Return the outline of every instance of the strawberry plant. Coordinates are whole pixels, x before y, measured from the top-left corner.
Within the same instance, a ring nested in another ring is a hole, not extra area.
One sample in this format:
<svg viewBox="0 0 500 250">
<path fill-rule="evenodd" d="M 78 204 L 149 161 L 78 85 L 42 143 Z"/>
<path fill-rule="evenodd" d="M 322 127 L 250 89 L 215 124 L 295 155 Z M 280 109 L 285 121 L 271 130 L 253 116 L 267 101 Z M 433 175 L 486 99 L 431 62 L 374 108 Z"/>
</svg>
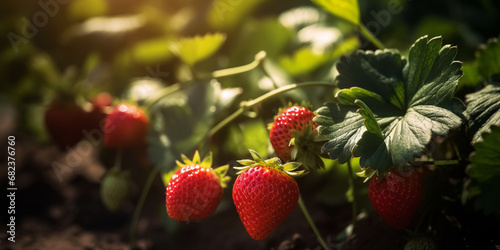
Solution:
<svg viewBox="0 0 500 250">
<path fill-rule="evenodd" d="M 83 1 L 74 1 L 60 6 L 53 1 L 35 4 L 39 11 L 9 3 L 3 18 L 8 39 L 0 46 L 0 63 L 6 62 L 0 73 L 13 89 L 1 86 L 0 106 L 7 99 L 20 107 L 2 127 L 2 134 L 17 123 L 28 136 L 21 136 L 19 155 L 20 183 L 32 184 L 49 175 L 39 173 L 46 168 L 56 172 L 59 196 L 46 209 L 53 222 L 63 214 L 74 214 L 82 229 L 92 230 L 92 220 L 105 224 L 120 221 L 114 228 L 129 226 L 129 235 L 116 238 L 129 240 L 129 248 L 208 249 L 321 249 L 435 249 L 442 247 L 453 249 L 491 249 L 500 246 L 500 203 L 498 199 L 500 168 L 500 43 L 497 36 L 500 17 L 495 1 L 457 1 L 450 3 L 403 1 L 314 0 L 308 2 L 271 3 L 259 0 L 237 1 L 173 1 L 167 4 L 149 0 L 118 5 L 112 1 L 92 0 L 83 8 Z M 31 139 L 53 148 L 34 153 Z M 38 162 L 42 165 L 34 175 L 25 169 Z M 70 206 L 60 206 L 60 197 L 68 198 Z M 48 42 L 47 34 L 57 39 L 57 43 Z M 74 192 L 77 185 L 84 187 L 85 192 Z M 112 212 L 98 216 L 100 208 Z M 106 248 L 97 244 L 81 248 Z M 16 225 L 30 225 L 30 218 Z M 3 49 L 8 40 L 13 50 Z M 99 206 L 88 209 L 98 199 Z M 1 112 L 8 119 L 11 112 Z M 68 219 L 60 227 L 69 226 Z"/>
</svg>

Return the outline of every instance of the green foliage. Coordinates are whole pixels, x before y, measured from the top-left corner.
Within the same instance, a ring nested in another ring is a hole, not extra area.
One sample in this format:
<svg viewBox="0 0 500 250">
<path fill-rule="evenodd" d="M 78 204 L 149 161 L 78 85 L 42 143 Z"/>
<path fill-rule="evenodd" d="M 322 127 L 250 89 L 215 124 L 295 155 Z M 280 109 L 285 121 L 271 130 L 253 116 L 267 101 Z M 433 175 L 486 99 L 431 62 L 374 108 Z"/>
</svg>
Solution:
<svg viewBox="0 0 500 250">
<path fill-rule="evenodd" d="M 360 16 L 358 2 L 357 0 L 312 0 L 314 3 L 328 11 L 334 15 L 344 19 L 354 24 L 355 25 L 359 25 L 360 21 Z"/>
<path fill-rule="evenodd" d="M 232 1 L 218 0 L 214 0 L 208 12 L 207 16 L 209 24 L 214 28 L 220 30 L 228 30 L 233 29 L 239 25 L 259 4 L 263 2 L 263 0 Z"/>
<path fill-rule="evenodd" d="M 321 66 L 329 62 L 333 61 L 337 59 L 342 55 L 347 54 L 353 51 L 358 48 L 359 44 L 358 40 L 355 38 L 349 38 L 341 41 L 331 46 L 334 47 L 329 49 L 323 50 L 316 50 L 310 47 L 302 47 L 297 50 L 290 56 L 282 56 L 279 61 L 282 68 L 286 71 L 292 76 L 298 76 L 307 74 L 312 72 L 317 69 Z"/>
<path fill-rule="evenodd" d="M 498 198 L 498 191 L 500 187 L 500 146 L 500 126 L 491 126 L 491 133 L 484 133 L 483 136 L 484 140 L 474 145 L 476 151 L 471 158 L 472 166 L 469 171 L 469 175 L 478 181 L 475 192 L 479 194 L 478 201 L 480 205 L 490 212 L 494 212 L 500 215 L 500 201 Z"/>
<path fill-rule="evenodd" d="M 329 55 L 321 52 L 316 52 L 311 49 L 307 47 L 303 47 L 294 52 L 293 56 L 285 56 L 280 58 L 280 64 L 290 75 L 295 76 L 304 74 L 309 72 L 317 68 L 329 60 Z"/>
<path fill-rule="evenodd" d="M 173 38 L 169 36 L 163 37 L 144 40 L 139 42 L 135 44 L 131 50 L 132 56 L 136 62 L 141 63 L 146 65 L 163 61 L 167 61 L 173 57 L 173 55 L 171 51 L 167 45 L 173 42 Z"/>
<path fill-rule="evenodd" d="M 180 39 L 177 43 L 173 44 L 171 48 L 173 53 L 174 53 L 181 58 L 183 62 L 190 66 L 192 66 L 198 62 L 209 57 L 215 53 L 222 45 L 226 39 L 226 35 L 221 33 L 215 33 L 213 34 L 207 34 L 203 36 L 198 36 Z"/>
<path fill-rule="evenodd" d="M 220 85 L 216 80 L 209 81 L 195 82 L 185 87 L 181 90 L 170 94 L 166 96 L 151 106 L 150 110 L 151 124 L 148 137 L 150 145 L 148 149 L 149 159 L 158 168 L 163 172 L 167 172 L 175 167 L 175 162 L 180 155 L 191 152 L 206 139 L 207 133 L 212 126 L 216 116 L 233 102 L 235 97 L 242 92 L 231 89 L 222 89 Z"/>
<path fill-rule="evenodd" d="M 490 126 L 495 125 L 500 126 L 500 83 L 491 83 L 482 89 L 474 93 L 468 94 L 466 98 L 467 107 L 464 113 L 467 118 L 468 126 L 467 130 L 468 134 L 472 139 L 472 143 L 476 143 L 482 141 L 482 134 L 490 131 Z"/>
<path fill-rule="evenodd" d="M 449 130 L 459 127 L 462 121 L 461 114 L 463 103 L 452 97 L 461 75 L 461 63 L 454 60 L 457 49 L 449 45 L 441 46 L 441 38 L 437 37 L 429 40 L 423 36 L 411 46 L 408 60 L 402 57 L 397 50 L 358 51 L 347 57 L 343 57 L 337 65 L 339 74 L 337 78 L 338 86 L 343 89 L 337 93 L 336 98 L 339 103 L 330 103 L 319 109 L 315 121 L 320 124 L 319 133 L 331 140 L 324 144 L 322 151 L 329 153 L 332 159 L 338 158 L 340 163 L 344 163 L 352 156 L 360 157 L 360 165 L 364 168 L 369 168 L 387 171 L 392 165 L 401 166 L 412 161 L 421 154 L 433 135 L 446 135 Z M 357 104 L 362 107 L 356 114 L 350 106 Z"/>
<path fill-rule="evenodd" d="M 500 74 L 500 44 L 497 38 L 491 38 L 487 44 L 482 46 L 480 50 L 478 50 L 476 55 L 477 67 L 478 71 L 485 80 L 489 80 L 491 76 L 496 74 Z"/>
</svg>

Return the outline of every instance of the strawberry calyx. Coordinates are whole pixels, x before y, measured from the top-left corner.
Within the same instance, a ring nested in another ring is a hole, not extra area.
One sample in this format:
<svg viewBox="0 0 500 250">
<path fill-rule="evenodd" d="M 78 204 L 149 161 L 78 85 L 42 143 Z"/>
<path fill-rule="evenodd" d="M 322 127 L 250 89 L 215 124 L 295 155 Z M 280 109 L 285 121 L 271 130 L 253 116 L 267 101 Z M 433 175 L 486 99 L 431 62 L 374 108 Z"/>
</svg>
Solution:
<svg viewBox="0 0 500 250">
<path fill-rule="evenodd" d="M 298 169 L 303 164 L 300 162 L 288 162 L 283 165 L 278 157 L 275 157 L 265 160 L 255 151 L 249 148 L 249 151 L 253 159 L 253 160 L 249 159 L 239 160 L 236 161 L 243 166 L 239 167 L 232 167 L 237 170 L 238 170 L 237 175 L 241 174 L 246 170 L 253 167 L 258 166 L 268 167 L 269 168 L 284 172 L 288 175 L 294 177 L 300 177 L 306 175 L 309 171 L 306 169 Z"/>
<path fill-rule="evenodd" d="M 212 165 L 213 159 L 212 152 L 209 152 L 202 160 L 198 151 L 197 149 L 192 159 L 190 159 L 184 154 L 181 155 L 182 161 L 176 160 L 177 167 L 171 171 L 172 175 L 169 175 L 167 181 L 164 176 L 165 183 L 168 183 L 171 177 L 177 170 L 186 166 L 193 166 L 197 165 L 203 168 L 208 169 L 212 169 Z M 224 165 L 217 168 L 213 169 L 214 173 L 219 180 L 222 188 L 225 188 L 230 180 L 230 176 L 226 176 L 227 172 L 229 168 L 229 165 Z"/>
<path fill-rule="evenodd" d="M 362 171 L 354 173 L 359 177 L 364 178 L 366 179 L 362 182 L 364 183 L 368 182 L 371 178 L 377 174 L 378 176 L 378 170 L 374 170 L 374 169 L 367 167 L 369 168 L 363 168 Z"/>
<path fill-rule="evenodd" d="M 382 171 L 370 168 L 371 167 L 363 168 L 362 167 L 362 171 L 354 173 L 359 177 L 364 178 L 366 179 L 362 182 L 365 183 L 367 182 L 375 176 L 379 176 L 379 180 L 383 180 L 390 172 L 394 172 L 396 170 L 400 173 L 408 173 L 410 172 L 409 168 L 405 166 L 397 168 L 394 166 L 385 171 Z"/>
<path fill-rule="evenodd" d="M 290 142 L 289 146 L 293 146 L 291 153 L 291 158 L 293 161 L 297 161 L 301 162 L 303 166 L 307 169 L 319 169 L 324 168 L 324 163 L 320 156 L 322 146 L 325 142 L 325 138 L 318 133 L 313 127 L 313 123 L 309 123 L 304 130 L 300 131 L 292 130 L 293 137 Z"/>
</svg>

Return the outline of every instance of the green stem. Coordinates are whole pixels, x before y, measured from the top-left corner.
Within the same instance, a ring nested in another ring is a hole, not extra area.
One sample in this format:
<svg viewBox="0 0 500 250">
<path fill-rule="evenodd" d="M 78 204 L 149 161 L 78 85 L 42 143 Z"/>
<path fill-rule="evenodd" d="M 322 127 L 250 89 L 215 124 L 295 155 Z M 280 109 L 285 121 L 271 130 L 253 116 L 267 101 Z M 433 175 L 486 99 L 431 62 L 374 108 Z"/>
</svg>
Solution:
<svg viewBox="0 0 500 250">
<path fill-rule="evenodd" d="M 306 82 L 299 84 L 293 84 L 282 87 L 269 92 L 255 99 L 248 101 L 242 102 L 239 109 L 211 129 L 206 137 L 211 137 L 219 131 L 223 127 L 254 106 L 258 104 L 266 101 L 282 93 L 292 90 L 301 88 L 312 87 L 329 87 L 333 88 L 337 86 L 331 83 L 325 82 Z"/>
<path fill-rule="evenodd" d="M 352 223 L 353 227 L 355 227 L 357 220 L 357 191 L 354 178 L 351 162 L 351 160 L 349 160 L 348 162 L 347 160 L 347 165 L 349 177 L 349 184 L 352 191 L 352 198 L 353 196 L 352 205 Z"/>
<path fill-rule="evenodd" d="M 303 201 L 301 196 L 299 194 L 299 198 L 298 203 L 304 215 L 310 226 L 314 232 L 317 237 L 318 240 L 321 245 L 325 250 L 329 250 L 329 247 L 321 236 L 318 229 L 317 228 L 308 211 Z"/>
<path fill-rule="evenodd" d="M 115 159 L 114 168 L 119 169 L 121 169 L 122 161 L 123 150 L 122 149 L 118 149 L 118 151 L 116 153 Z"/>
<path fill-rule="evenodd" d="M 154 168 L 150 173 L 143 188 L 142 192 L 135 210 L 133 216 L 130 229 L 130 247 L 133 249 L 135 246 L 135 235 L 138 222 L 142 209 L 150 189 L 156 176 L 159 172 L 157 168 Z"/>
<path fill-rule="evenodd" d="M 166 96 L 170 94 L 181 89 L 181 84 L 179 83 L 175 83 L 163 89 L 162 90 L 159 94 L 148 100 L 144 105 L 146 108 L 147 109 L 148 109 L 154 104 Z"/>
<path fill-rule="evenodd" d="M 452 165 L 456 165 L 460 163 L 462 161 L 460 160 L 442 160 L 440 161 L 416 161 L 415 164 L 418 165 L 432 165 L 441 166 Z"/>
<path fill-rule="evenodd" d="M 379 49 L 385 49 L 385 47 L 381 41 L 377 38 L 361 23 L 358 26 L 359 29 L 363 36 L 364 36 L 373 44 Z"/>
<path fill-rule="evenodd" d="M 195 79 L 209 79 L 223 77 L 243 73 L 251 70 L 259 66 L 263 60 L 266 56 L 266 53 L 263 51 L 261 51 L 255 55 L 255 60 L 248 64 L 232 68 L 224 69 L 215 71 L 207 75 L 200 77 L 196 75 Z M 181 83 L 175 83 L 165 88 L 157 95 L 153 97 L 146 102 L 144 106 L 148 109 L 154 104 L 166 96 L 181 89 L 182 86 Z M 191 72 L 195 77 L 195 71 L 190 67 Z M 186 83 L 183 84 L 186 85 Z"/>
<path fill-rule="evenodd" d="M 259 51 L 255 56 L 255 60 L 250 63 L 249 64 L 236 67 L 219 70 L 215 71 L 211 73 L 211 78 L 217 78 L 238 74 L 243 73 L 251 70 L 254 69 L 259 66 L 266 56 L 266 52 L 264 51 Z"/>
</svg>

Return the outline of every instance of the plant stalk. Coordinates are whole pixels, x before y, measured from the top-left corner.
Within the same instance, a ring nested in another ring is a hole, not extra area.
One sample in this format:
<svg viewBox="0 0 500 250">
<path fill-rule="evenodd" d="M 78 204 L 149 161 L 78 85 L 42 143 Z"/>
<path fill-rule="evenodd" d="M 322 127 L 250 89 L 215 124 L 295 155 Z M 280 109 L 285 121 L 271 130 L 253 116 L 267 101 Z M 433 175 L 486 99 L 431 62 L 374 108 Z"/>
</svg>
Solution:
<svg viewBox="0 0 500 250">
<path fill-rule="evenodd" d="M 271 91 L 259 97 L 249 101 L 245 101 L 240 103 L 240 108 L 233 113 L 211 129 L 206 137 L 211 137 L 215 134 L 222 128 L 229 123 L 245 112 L 249 110 L 254 106 L 261 103 L 266 101 L 282 93 L 292 90 L 301 88 L 314 87 L 330 87 L 335 89 L 336 85 L 331 83 L 325 82 L 303 82 L 305 83 L 287 85 L 277 89 Z"/>
<path fill-rule="evenodd" d="M 385 47 L 381 41 L 377 38 L 361 23 L 358 26 L 359 29 L 362 35 L 367 38 L 367 39 L 379 49 L 385 49 Z"/>
<path fill-rule="evenodd" d="M 157 168 L 154 168 L 150 173 L 143 188 L 142 192 L 137 205 L 134 212 L 131 224 L 129 237 L 130 237 L 129 243 L 132 250 L 135 246 L 135 237 L 138 221 L 144 204 L 150 189 L 156 176 L 159 172 Z"/>
<path fill-rule="evenodd" d="M 357 203 L 358 205 L 357 196 L 357 191 L 354 178 L 351 162 L 351 159 L 347 161 L 347 165 L 349 177 L 349 184 L 352 191 L 352 198 L 353 196 L 352 205 L 352 222 L 353 228 L 354 228 L 357 222 Z"/>
<path fill-rule="evenodd" d="M 209 74 L 199 77 L 196 75 L 195 79 L 207 79 L 218 78 L 238 74 L 246 72 L 251 70 L 259 66 L 266 56 L 266 53 L 263 51 L 261 51 L 255 55 L 255 59 L 251 63 L 244 65 L 236 67 L 219 70 L 213 72 Z M 163 98 L 181 89 L 182 85 L 178 82 L 169 86 L 165 88 L 157 95 L 146 102 L 145 105 L 146 109 L 148 109 L 154 104 Z M 194 70 L 190 67 L 191 73 L 195 76 Z"/>
<path fill-rule="evenodd" d="M 298 202 L 301 209 L 304 215 L 310 226 L 314 232 L 317 237 L 318 240 L 321 245 L 325 250 L 329 250 L 329 248 L 328 246 L 320 234 L 306 207 L 303 201 L 301 196 L 299 194 L 299 200 Z"/>
<path fill-rule="evenodd" d="M 459 164 L 462 160 L 456 159 L 458 160 L 449 160 L 431 161 L 416 161 L 415 164 L 420 165 L 431 165 L 442 166 L 451 165 L 455 165 Z"/>
<path fill-rule="evenodd" d="M 244 65 L 236 67 L 218 70 L 211 73 L 211 78 L 218 78 L 242 73 L 249 71 L 258 67 L 265 58 L 266 56 L 266 52 L 264 51 L 260 51 L 255 55 L 255 59 L 251 63 Z"/>
<path fill-rule="evenodd" d="M 115 162 L 113 168 L 120 169 L 121 169 L 122 161 L 123 150 L 122 149 L 118 149 L 115 156 Z"/>
</svg>

